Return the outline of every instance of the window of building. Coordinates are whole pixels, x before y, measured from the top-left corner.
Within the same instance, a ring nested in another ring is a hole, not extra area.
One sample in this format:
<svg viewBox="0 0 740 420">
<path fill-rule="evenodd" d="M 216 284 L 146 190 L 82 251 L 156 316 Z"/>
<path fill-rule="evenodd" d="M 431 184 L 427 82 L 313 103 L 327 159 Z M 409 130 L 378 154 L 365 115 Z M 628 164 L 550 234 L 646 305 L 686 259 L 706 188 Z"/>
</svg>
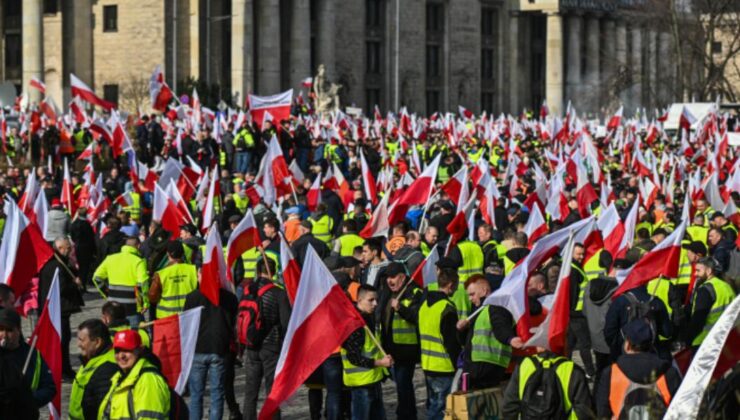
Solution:
<svg viewBox="0 0 740 420">
<path fill-rule="evenodd" d="M 438 45 L 427 45 L 426 50 L 426 73 L 428 77 L 439 77 L 441 74 L 441 47 Z"/>
<path fill-rule="evenodd" d="M 5 39 L 5 66 L 9 68 L 21 67 L 22 63 L 22 43 L 20 34 L 6 34 Z"/>
<path fill-rule="evenodd" d="M 118 32 L 117 23 L 117 5 L 109 5 L 103 7 L 103 32 Z"/>
<path fill-rule="evenodd" d="M 722 52 L 722 42 L 720 41 L 714 41 L 712 44 L 712 53 L 715 54 L 721 54 Z"/>
<path fill-rule="evenodd" d="M 379 41 L 366 41 L 366 72 L 370 74 L 376 74 L 380 73 L 381 65 L 381 47 Z"/>
<path fill-rule="evenodd" d="M 369 28 L 379 28 L 383 26 L 383 0 L 366 0 L 366 26 Z"/>
<path fill-rule="evenodd" d="M 431 32 L 436 33 L 443 32 L 445 27 L 444 22 L 444 4 L 438 3 L 432 2 L 434 3 L 428 3 L 426 7 L 426 29 L 428 33 Z"/>
<path fill-rule="evenodd" d="M 58 13 L 59 9 L 59 7 L 58 0 L 44 0 L 43 7 L 43 13 L 46 14 L 54 14 Z"/>
<path fill-rule="evenodd" d="M 495 34 L 497 15 L 497 10 L 490 8 L 483 8 L 481 14 L 481 32 L 482 36 L 487 37 L 493 37 Z"/>
<path fill-rule="evenodd" d="M 115 84 L 108 85 L 104 85 L 103 88 L 104 99 L 117 105 L 119 97 L 119 86 Z"/>
<path fill-rule="evenodd" d="M 376 105 L 379 106 L 380 104 L 380 89 L 375 88 L 366 89 L 366 114 L 369 115 L 373 112 L 372 111 Z"/>
<path fill-rule="evenodd" d="M 426 95 L 427 114 L 430 115 L 440 110 L 440 92 L 437 90 L 427 90 Z"/>
<path fill-rule="evenodd" d="M 482 48 L 481 65 L 481 79 L 495 79 L 495 56 L 493 48 Z"/>
<path fill-rule="evenodd" d="M 490 92 L 482 92 L 481 95 L 481 107 L 482 111 L 485 111 L 489 113 L 492 113 L 494 109 L 494 94 Z"/>
</svg>

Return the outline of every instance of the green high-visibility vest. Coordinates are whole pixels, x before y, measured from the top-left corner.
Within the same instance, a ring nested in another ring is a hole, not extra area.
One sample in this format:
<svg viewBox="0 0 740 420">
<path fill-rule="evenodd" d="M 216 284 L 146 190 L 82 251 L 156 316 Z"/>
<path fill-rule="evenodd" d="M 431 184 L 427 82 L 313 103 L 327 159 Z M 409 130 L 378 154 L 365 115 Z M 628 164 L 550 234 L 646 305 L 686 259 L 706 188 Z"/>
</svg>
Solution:
<svg viewBox="0 0 740 420">
<path fill-rule="evenodd" d="M 481 247 L 475 242 L 466 240 L 459 243 L 457 246 L 462 256 L 462 266 L 458 269 L 459 279 L 461 283 L 462 283 L 474 274 L 479 273 L 479 274 L 483 272 L 484 256 Z"/>
<path fill-rule="evenodd" d="M 556 366 L 556 374 L 562 387 L 562 394 L 564 398 L 563 404 L 566 412 L 570 412 L 569 419 L 577 420 L 577 417 L 574 411 L 571 411 L 572 405 L 568 393 L 570 380 L 574 366 L 573 362 L 563 357 L 545 358 L 536 355 L 534 356 L 525 358 L 522 362 L 519 368 L 519 387 L 518 392 L 520 400 L 524 397 L 524 392 L 527 382 L 536 370 L 535 362 L 532 361 L 532 358 L 536 358 L 543 368 L 548 369 L 558 361 L 563 360 Z M 524 405 L 528 401 L 522 401 Z"/>
<path fill-rule="evenodd" d="M 697 225 L 691 225 L 686 228 L 686 232 L 690 235 L 693 241 L 698 241 L 702 242 L 706 247 L 707 243 L 707 236 L 709 229 L 708 227 Z"/>
<path fill-rule="evenodd" d="M 82 367 L 77 372 L 73 383 L 70 397 L 69 410 L 69 417 L 73 420 L 82 420 L 84 417 L 82 402 L 86 387 L 94 373 L 98 368 L 106 363 L 116 364 L 114 349 L 110 348 L 109 350 L 91 359 Z"/>
<path fill-rule="evenodd" d="M 313 236 L 329 245 L 331 241 L 332 237 L 331 233 L 333 229 L 333 219 L 325 214 L 317 220 L 310 218 L 309 219 L 312 225 L 312 232 Z"/>
<path fill-rule="evenodd" d="M 354 252 L 355 248 L 360 247 L 365 243 L 365 239 L 354 233 L 349 233 L 341 236 L 337 239 L 340 244 L 340 256 L 345 257 L 352 256 Z"/>
<path fill-rule="evenodd" d="M 370 385 L 381 381 L 387 373 L 386 369 L 381 367 L 367 368 L 356 366 L 351 363 L 347 357 L 347 351 L 342 347 L 340 352 L 343 366 L 343 381 L 345 386 L 352 387 L 356 387 Z M 382 358 L 380 351 L 371 339 L 367 330 L 363 328 L 364 334 L 364 341 L 362 353 L 364 357 L 375 360 L 378 360 Z"/>
<path fill-rule="evenodd" d="M 259 250 L 255 247 L 243 253 L 241 256 L 244 270 L 243 278 L 256 278 L 256 266 L 257 262 L 261 256 Z"/>
<path fill-rule="evenodd" d="M 159 277 L 162 288 L 162 294 L 156 309 L 156 317 L 159 319 L 182 312 L 186 296 L 198 287 L 197 271 L 195 266 L 191 264 L 181 263 L 175 263 L 157 272 Z"/>
<path fill-rule="evenodd" d="M 606 269 L 600 266 L 599 262 L 603 249 L 604 248 L 600 249 L 592 256 L 589 259 L 584 265 L 583 271 L 586 277 L 589 281 L 593 280 L 597 278 L 601 275 L 607 274 Z"/>
<path fill-rule="evenodd" d="M 692 274 L 694 269 L 693 264 L 689 261 L 688 256 L 687 250 L 682 247 L 680 257 L 679 264 L 679 268 L 677 280 L 677 284 L 684 284 L 688 285 L 690 282 Z"/>
<path fill-rule="evenodd" d="M 425 299 L 420 308 L 418 317 L 419 321 L 418 325 L 420 337 L 421 351 L 421 366 L 424 371 L 443 373 L 452 373 L 456 370 L 454 364 L 444 346 L 440 326 L 443 312 L 449 307 L 455 306 L 447 299 L 443 299 L 430 306 Z"/>
<path fill-rule="evenodd" d="M 571 264 L 571 269 L 576 271 L 580 273 L 582 277 L 582 280 L 579 285 L 579 290 L 578 301 L 575 310 L 578 311 L 582 311 L 583 309 L 585 290 L 589 280 L 585 272 L 581 268 L 574 264 Z"/>
<path fill-rule="evenodd" d="M 468 158 L 471 163 L 476 164 L 481 157 L 482 157 L 485 150 L 483 148 L 479 148 L 478 150 L 474 152 L 470 151 L 467 152 Z"/>
<path fill-rule="evenodd" d="M 704 283 L 701 287 L 708 287 L 710 294 L 715 298 L 706 320 L 705 325 L 701 333 L 696 336 L 692 342 L 692 346 L 700 346 L 708 333 L 720 317 L 722 313 L 726 308 L 735 299 L 735 293 L 729 284 L 719 278 L 713 277 Z M 694 302 L 697 296 L 694 295 Z M 692 312 L 695 304 L 692 307 Z"/>
<path fill-rule="evenodd" d="M 473 334 L 471 342 L 471 360 L 474 362 L 480 362 L 489 363 L 503 367 L 508 367 L 512 353 L 512 348 L 508 344 L 504 344 L 497 340 L 493 332 L 490 316 L 489 308 L 485 308 L 477 317 L 473 326 Z"/>
<path fill-rule="evenodd" d="M 459 318 L 466 318 L 471 312 L 472 307 L 472 303 L 469 298 L 465 289 L 464 285 L 461 281 L 453 294 L 449 299 L 455 307 Z M 431 291 L 439 290 L 436 282 L 430 284 L 427 288 Z"/>
<path fill-rule="evenodd" d="M 392 323 L 391 321 L 392 337 L 393 343 L 405 345 L 415 345 L 419 343 L 416 326 L 402 318 L 397 312 L 392 311 Z M 399 304 L 404 307 L 409 307 L 412 301 L 412 298 L 422 293 L 420 289 L 414 288 L 411 293 L 411 297 L 400 300 Z"/>
</svg>

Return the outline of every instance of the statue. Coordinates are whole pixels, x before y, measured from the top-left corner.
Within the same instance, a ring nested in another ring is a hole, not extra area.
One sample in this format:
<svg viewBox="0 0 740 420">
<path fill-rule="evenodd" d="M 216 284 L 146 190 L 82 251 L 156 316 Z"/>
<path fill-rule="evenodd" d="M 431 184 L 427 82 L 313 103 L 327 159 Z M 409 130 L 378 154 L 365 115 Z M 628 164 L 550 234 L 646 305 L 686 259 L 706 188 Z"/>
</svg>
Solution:
<svg viewBox="0 0 740 420">
<path fill-rule="evenodd" d="M 338 84 L 327 82 L 325 72 L 325 67 L 322 63 L 318 68 L 318 74 L 313 78 L 314 101 L 314 108 L 319 115 L 325 115 L 333 112 L 339 110 L 340 106 L 339 95 L 339 91 L 342 86 Z"/>
</svg>

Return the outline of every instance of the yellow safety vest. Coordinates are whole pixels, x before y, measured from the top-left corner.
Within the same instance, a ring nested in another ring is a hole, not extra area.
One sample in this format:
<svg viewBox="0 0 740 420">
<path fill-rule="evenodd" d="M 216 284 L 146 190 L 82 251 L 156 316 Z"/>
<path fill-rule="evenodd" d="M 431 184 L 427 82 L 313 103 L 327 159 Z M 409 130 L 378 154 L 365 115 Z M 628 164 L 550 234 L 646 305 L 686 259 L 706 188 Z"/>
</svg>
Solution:
<svg viewBox="0 0 740 420">
<path fill-rule="evenodd" d="M 396 311 L 392 311 L 391 315 L 392 319 L 391 325 L 392 333 L 392 340 L 394 344 L 409 345 L 416 345 L 419 343 L 416 326 L 402 318 Z M 412 301 L 410 297 L 414 297 L 422 293 L 420 289 L 414 287 L 409 298 L 401 299 L 399 304 L 404 307 L 409 307 Z"/>
<path fill-rule="evenodd" d="M 129 373 L 124 377 L 121 371 L 117 373 L 111 378 L 111 386 L 99 409 L 98 419 L 122 420 L 127 419 L 165 419 L 169 417 L 170 405 L 170 392 L 168 384 L 162 375 L 158 373 L 156 367 L 144 358 L 140 358 Z"/>
<path fill-rule="evenodd" d="M 601 275 L 607 274 L 606 269 L 600 266 L 599 261 L 603 248 L 597 251 L 584 265 L 583 271 L 586 277 L 589 281 L 593 280 L 597 278 Z"/>
<path fill-rule="evenodd" d="M 105 352 L 91 359 L 77 371 L 72 386 L 69 405 L 69 417 L 73 420 L 83 420 L 83 412 L 82 401 L 86 387 L 96 370 L 105 363 L 109 363 L 116 364 L 114 349 L 110 348 Z"/>
<path fill-rule="evenodd" d="M 708 287 L 710 294 L 715 298 L 706 320 L 705 325 L 701 333 L 697 335 L 692 342 L 692 346 L 699 346 L 717 321 L 718 321 L 723 312 L 735 298 L 735 293 L 730 285 L 726 282 L 715 277 L 708 279 L 701 287 Z M 697 298 L 695 294 L 694 301 Z M 692 311 L 693 313 L 693 304 Z"/>
<path fill-rule="evenodd" d="M 360 247 L 364 244 L 365 240 L 357 234 L 352 233 L 348 233 L 341 236 L 336 239 L 340 244 L 340 256 L 345 257 L 352 256 L 354 252 L 355 248 Z"/>
<path fill-rule="evenodd" d="M 312 225 L 312 232 L 313 236 L 322 241 L 328 245 L 330 244 L 332 237 L 333 223 L 333 219 L 325 214 L 318 219 L 320 220 L 315 220 L 312 218 L 308 218 Z"/>
<path fill-rule="evenodd" d="M 367 368 L 356 366 L 351 363 L 347 357 L 347 351 L 342 347 L 340 352 L 343 366 L 343 381 L 345 386 L 352 387 L 356 387 L 370 385 L 381 381 L 387 373 L 386 369 L 381 367 Z M 375 360 L 378 360 L 382 358 L 380 351 L 371 339 L 367 330 L 363 328 L 364 336 L 364 341 L 362 353 L 364 357 Z"/>
<path fill-rule="evenodd" d="M 489 363 L 506 368 L 511 360 L 512 348 L 507 344 L 502 343 L 495 338 L 490 318 L 489 308 L 485 308 L 477 317 L 473 326 L 473 334 L 471 342 L 471 361 L 477 362 Z"/>
<path fill-rule="evenodd" d="M 462 266 L 458 269 L 459 279 L 461 283 L 462 283 L 474 274 L 478 273 L 479 275 L 483 271 L 484 257 L 481 247 L 475 242 L 466 240 L 461 242 L 457 245 L 462 257 Z"/>
<path fill-rule="evenodd" d="M 97 284 L 99 279 L 107 279 L 109 292 L 107 299 L 111 301 L 115 301 L 125 305 L 131 305 L 136 304 L 138 311 L 147 307 L 146 301 L 137 296 L 137 291 L 143 295 L 147 294 L 148 288 L 148 275 L 146 261 L 140 257 L 137 249 L 127 245 L 123 245 L 119 253 L 114 254 L 107 256 L 94 273 L 94 278 Z"/>
<path fill-rule="evenodd" d="M 198 287 L 197 271 L 195 266 L 191 264 L 181 263 L 176 263 L 162 269 L 157 272 L 159 276 L 162 289 L 162 294 L 156 309 L 156 317 L 159 319 L 182 312 L 186 296 Z"/>
<path fill-rule="evenodd" d="M 449 299 L 456 309 L 459 319 L 465 318 L 471 313 L 472 303 L 469 298 L 465 289 L 464 285 L 461 281 L 453 294 Z M 433 291 L 439 290 L 436 282 L 428 285 L 428 290 Z"/>
<path fill-rule="evenodd" d="M 576 271 L 580 273 L 582 277 L 582 280 L 579 285 L 579 290 L 578 301 L 575 310 L 578 311 L 582 311 L 583 309 L 585 290 L 589 280 L 585 272 L 581 268 L 574 264 L 571 264 L 571 269 Z"/>
<path fill-rule="evenodd" d="M 447 299 L 443 299 L 430 306 L 426 300 L 421 305 L 418 316 L 419 322 L 418 326 L 419 330 L 421 346 L 421 366 L 424 371 L 444 373 L 453 373 L 455 370 L 454 364 L 444 346 L 440 326 L 443 312 L 449 307 L 454 305 Z"/>
<path fill-rule="evenodd" d="M 707 236 L 709 229 L 708 227 L 696 225 L 691 225 L 686 228 L 686 232 L 690 235 L 693 241 L 698 241 L 702 242 L 706 247 L 707 243 Z"/>
<path fill-rule="evenodd" d="M 129 212 L 131 219 L 138 223 L 141 221 L 141 217 L 140 194 L 136 192 L 132 191 L 131 193 L 132 203 L 131 205 L 123 208 L 124 211 Z"/>
<path fill-rule="evenodd" d="M 245 214 L 249 201 L 248 197 L 241 197 L 241 195 L 237 193 L 231 194 L 235 204 L 235 205 L 240 212 L 241 214 Z"/>
<path fill-rule="evenodd" d="M 681 247 L 681 251 L 679 263 L 679 269 L 678 273 L 677 284 L 683 284 L 688 285 L 690 282 L 693 270 L 693 263 L 689 262 L 687 250 Z"/>
</svg>

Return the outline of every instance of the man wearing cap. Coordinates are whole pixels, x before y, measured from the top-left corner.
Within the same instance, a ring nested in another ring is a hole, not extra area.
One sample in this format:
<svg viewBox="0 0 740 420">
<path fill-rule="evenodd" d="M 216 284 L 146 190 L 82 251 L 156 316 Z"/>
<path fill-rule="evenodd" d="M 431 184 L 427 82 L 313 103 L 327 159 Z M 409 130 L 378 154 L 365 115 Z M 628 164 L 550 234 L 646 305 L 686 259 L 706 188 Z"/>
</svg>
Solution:
<svg viewBox="0 0 740 420">
<path fill-rule="evenodd" d="M 56 393 L 56 387 L 49 368 L 37 350 L 31 348 L 22 337 L 20 316 L 12 309 L 0 309 L 0 358 L 5 366 L 17 369 L 17 373 L 9 373 L 9 375 L 21 375 L 22 386 L 30 389 L 32 401 L 19 401 L 19 404 L 35 405 L 37 409 L 51 402 Z M 24 375 L 23 370 L 27 358 L 30 361 Z M 30 358 L 27 356 L 32 351 Z"/>
<path fill-rule="evenodd" d="M 595 404 L 598 418 L 620 417 L 628 396 L 634 385 L 640 386 L 653 385 L 657 390 L 659 398 L 665 403 L 665 408 L 669 405 L 672 397 L 680 385 L 681 379 L 679 372 L 672 366 L 671 362 L 663 359 L 651 352 L 654 339 L 654 334 L 649 323 L 642 319 L 636 319 L 631 321 L 622 328 L 622 333 L 625 337 L 624 346 L 624 353 L 613 364 L 602 371 L 600 379 L 594 390 Z"/>
<path fill-rule="evenodd" d="M 356 221 L 352 219 L 348 219 L 341 222 L 342 235 L 334 240 L 333 251 L 343 257 L 349 257 L 353 255 L 356 248 L 359 247 L 361 248 L 365 240 L 357 234 L 357 226 Z"/>
<path fill-rule="evenodd" d="M 504 269 L 504 274 L 507 275 L 511 272 L 519 261 L 523 259 L 529 254 L 528 243 L 528 239 L 526 233 L 522 232 L 517 232 L 512 236 L 513 246 L 503 256 L 499 255 L 499 257 L 502 261 Z"/>
<path fill-rule="evenodd" d="M 205 244 L 205 241 L 201 238 L 197 236 L 197 228 L 192 224 L 188 223 L 180 226 L 180 240 L 182 243 L 184 254 L 184 262 L 192 264 L 198 267 L 202 264 L 202 257 L 200 254 L 200 247 Z"/>
<path fill-rule="evenodd" d="M 711 258 L 703 258 L 696 265 L 696 286 L 691 298 L 691 308 L 688 327 L 683 330 L 685 341 L 695 349 L 699 347 L 710 330 L 720 317 L 725 308 L 735 299 L 735 293 L 729 284 L 717 277 L 718 262 Z"/>
<path fill-rule="evenodd" d="M 449 299 L 455 307 L 459 318 L 466 318 L 471 312 L 471 302 L 465 290 L 464 284 L 458 281 Z M 437 277 L 444 271 L 454 271 L 459 279 L 458 262 L 449 257 L 441 257 L 436 263 L 436 267 Z M 438 283 L 432 283 L 427 286 L 428 290 L 433 291 L 438 290 Z"/>
<path fill-rule="evenodd" d="M 176 241 L 172 241 L 167 244 L 168 265 L 155 273 L 152 277 L 152 282 L 148 294 L 149 302 L 156 305 L 156 318 L 159 319 L 182 312 L 186 296 L 198 287 L 198 277 L 195 265 L 183 262 L 184 254 L 183 245 Z"/>
<path fill-rule="evenodd" d="M 168 418 L 170 410 L 170 391 L 167 382 L 155 365 L 143 357 L 144 351 L 139 334 L 132 330 L 119 331 L 114 337 L 113 344 L 116 362 L 121 370 L 111 377 L 111 386 L 98 411 L 98 418 L 114 420 L 149 418 L 163 419 Z"/>
<path fill-rule="evenodd" d="M 67 237 L 69 234 L 71 226 L 71 222 L 70 215 L 67 214 L 62 204 L 58 198 L 53 198 L 51 201 L 51 205 L 47 214 L 46 229 L 44 233 L 45 239 L 50 242 L 60 237 Z"/>
<path fill-rule="evenodd" d="M 422 292 L 416 284 L 408 277 L 403 264 L 394 261 L 386 269 L 386 279 L 388 287 L 381 290 L 380 297 L 381 340 L 386 351 L 393 357 L 394 363 L 392 370 L 393 378 L 396 383 L 398 402 L 396 414 L 399 419 L 416 419 L 416 407 L 413 383 L 413 377 L 416 365 L 420 359 L 419 339 L 414 315 L 418 310 L 422 300 Z"/>
<path fill-rule="evenodd" d="M 302 267 L 309 244 L 315 250 L 317 254 L 322 260 L 330 255 L 330 251 L 326 243 L 318 239 L 312 234 L 313 225 L 309 220 L 305 220 L 300 223 L 299 230 L 300 235 L 298 239 L 294 241 L 291 247 L 291 250 L 299 265 Z"/>
<path fill-rule="evenodd" d="M 80 351 L 81 366 L 77 373 L 72 386 L 69 405 L 69 415 L 71 420 L 86 419 L 96 419 L 99 408 L 107 392 L 110 388 L 112 376 L 118 372 L 118 368 L 108 328 L 100 319 L 90 319 L 83 322 L 78 326 L 77 345 Z"/>
<path fill-rule="evenodd" d="M 118 253 L 106 257 L 94 273 L 93 280 L 96 286 L 107 300 L 121 303 L 124 307 L 131 326 L 136 327 L 143 319 L 142 313 L 147 307 L 145 296 L 149 287 L 149 278 L 146 261 L 140 255 L 139 251 L 140 243 L 137 237 L 127 238 L 125 244 Z"/>
<path fill-rule="evenodd" d="M 738 231 L 736 227 L 725 217 L 723 213 L 719 212 L 715 212 L 711 217 L 710 224 L 714 227 L 720 229 L 723 233 L 725 239 L 735 243 L 738 235 Z"/>
</svg>

